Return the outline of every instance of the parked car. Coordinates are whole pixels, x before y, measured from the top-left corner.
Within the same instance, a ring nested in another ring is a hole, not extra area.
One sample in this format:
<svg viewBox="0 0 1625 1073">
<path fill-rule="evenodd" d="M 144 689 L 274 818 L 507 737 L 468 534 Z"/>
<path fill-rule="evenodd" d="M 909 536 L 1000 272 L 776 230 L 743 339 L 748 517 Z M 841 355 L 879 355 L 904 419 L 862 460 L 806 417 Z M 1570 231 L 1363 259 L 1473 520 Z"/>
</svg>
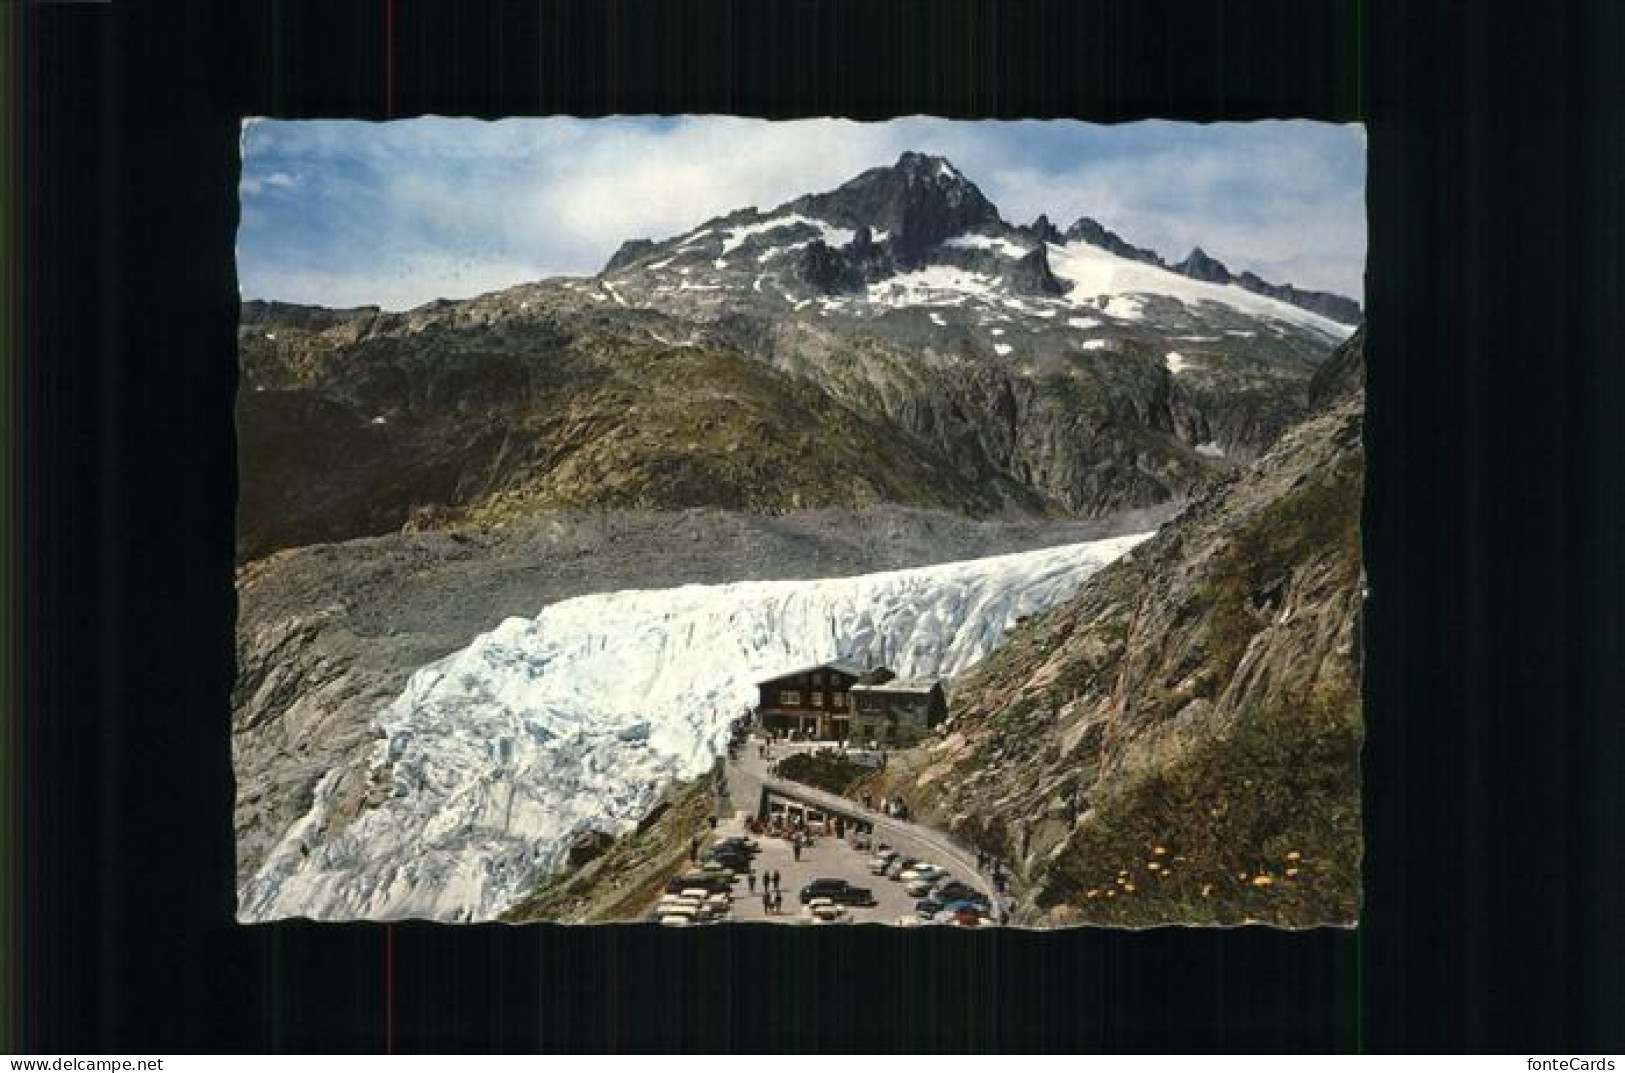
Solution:
<svg viewBox="0 0 1625 1073">
<path fill-rule="evenodd" d="M 934 864 L 927 862 L 916 862 L 911 866 L 900 873 L 899 878 L 906 883 L 916 879 L 934 880 L 939 876 L 943 874 L 945 870 Z"/>
<path fill-rule="evenodd" d="M 872 857 L 869 863 L 869 872 L 874 875 L 884 875 L 892 863 L 897 859 L 897 855 L 893 852 L 888 851 Z"/>
<path fill-rule="evenodd" d="M 698 888 L 708 893 L 712 891 L 731 891 L 735 879 L 728 871 L 711 872 L 697 871 L 682 874 L 671 879 L 666 886 L 666 891 L 673 893 L 681 893 L 688 889 Z"/>
<path fill-rule="evenodd" d="M 914 858 L 900 857 L 890 863 L 883 874 L 888 878 L 898 880 L 903 872 L 917 863 Z"/>
<path fill-rule="evenodd" d="M 751 862 L 748 856 L 742 854 L 710 852 L 704 855 L 702 867 L 711 871 L 726 869 L 737 874 L 742 874 L 750 870 Z"/>
<path fill-rule="evenodd" d="M 987 901 L 986 895 L 965 883 L 950 876 L 937 884 L 933 889 L 933 893 L 946 902 L 963 899 Z"/>
<path fill-rule="evenodd" d="M 928 875 L 918 876 L 905 882 L 905 892 L 912 897 L 919 898 L 924 897 L 932 893 L 940 881 L 940 877 Z"/>
<path fill-rule="evenodd" d="M 803 886 L 798 894 L 802 905 L 809 905 L 816 898 L 827 898 L 832 902 L 838 904 L 862 906 L 872 906 L 877 903 L 871 889 L 854 886 L 844 879 L 818 878 Z"/>
<path fill-rule="evenodd" d="M 933 896 L 928 896 L 916 902 L 915 907 L 915 912 L 918 918 L 926 920 L 932 920 L 946 908 L 943 902 Z"/>
<path fill-rule="evenodd" d="M 951 901 L 944 905 L 943 911 L 956 918 L 966 915 L 971 915 L 979 918 L 988 916 L 986 909 L 977 903 L 966 900 Z"/>
</svg>

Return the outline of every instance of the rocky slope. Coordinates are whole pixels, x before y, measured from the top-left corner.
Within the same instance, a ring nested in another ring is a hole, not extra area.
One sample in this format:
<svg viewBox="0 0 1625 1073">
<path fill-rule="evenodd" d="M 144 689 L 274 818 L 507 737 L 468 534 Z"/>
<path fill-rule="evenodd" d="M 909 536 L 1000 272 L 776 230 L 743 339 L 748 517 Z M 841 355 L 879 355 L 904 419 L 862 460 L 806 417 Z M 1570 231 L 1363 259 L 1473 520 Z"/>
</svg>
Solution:
<svg viewBox="0 0 1625 1073">
<path fill-rule="evenodd" d="M 1264 921 L 1288 926 L 1354 922 L 1359 912 L 1360 782 L 1359 622 L 1363 591 L 1359 530 L 1362 478 L 1363 338 L 1356 335 L 1315 383 L 1316 415 L 1289 431 L 1248 472 L 1220 481 L 1134 553 L 1093 577 L 1075 599 L 1035 619 L 955 688 L 950 732 L 893 772 L 891 790 L 905 794 L 921 814 L 1011 862 L 1024 893 L 1020 921 L 1028 924 Z"/>
<path fill-rule="evenodd" d="M 712 837 L 708 821 L 715 813 L 715 796 L 710 778 L 675 785 L 662 803 L 637 828 L 620 837 L 583 846 L 601 854 L 570 866 L 502 914 L 502 921 L 512 923 L 621 923 L 641 920 L 657 901 L 667 880 L 689 865 L 690 842 L 697 839 L 703 844 Z"/>
<path fill-rule="evenodd" d="M 239 557 L 246 561 L 282 547 L 499 518 L 558 507 L 714 507 L 762 512 L 894 502 L 976 515 L 1099 516 L 1167 501 L 1252 457 L 1304 411 L 1307 381 L 1349 326 L 1223 274 L 1169 266 L 1085 218 L 1063 233 L 1043 221 L 1016 228 L 948 161 L 908 153 L 830 192 L 807 195 L 768 211 L 746 208 L 666 241 L 629 241 L 596 278 L 551 280 L 396 314 L 245 303 L 241 329 Z"/>
</svg>

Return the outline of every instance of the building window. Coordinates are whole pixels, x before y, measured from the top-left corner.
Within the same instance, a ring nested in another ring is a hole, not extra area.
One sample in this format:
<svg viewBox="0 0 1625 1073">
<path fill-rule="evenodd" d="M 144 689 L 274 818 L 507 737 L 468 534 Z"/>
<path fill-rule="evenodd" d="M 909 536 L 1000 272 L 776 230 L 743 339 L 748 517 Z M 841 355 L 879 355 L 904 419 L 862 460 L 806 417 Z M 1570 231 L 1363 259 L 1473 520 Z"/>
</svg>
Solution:
<svg viewBox="0 0 1625 1073">
<path fill-rule="evenodd" d="M 831 695 L 831 707 L 838 709 L 844 709 L 847 704 L 847 695 L 843 692 L 833 692 Z"/>
<path fill-rule="evenodd" d="M 823 685 L 823 672 L 814 672 L 812 676 L 812 683 L 815 685 Z"/>
<path fill-rule="evenodd" d="M 784 705 L 799 705 L 801 702 L 801 695 L 799 691 L 793 690 L 781 690 L 779 696 L 780 703 Z"/>
<path fill-rule="evenodd" d="M 823 692 L 815 691 L 810 694 L 810 704 L 812 707 L 823 708 Z"/>
</svg>

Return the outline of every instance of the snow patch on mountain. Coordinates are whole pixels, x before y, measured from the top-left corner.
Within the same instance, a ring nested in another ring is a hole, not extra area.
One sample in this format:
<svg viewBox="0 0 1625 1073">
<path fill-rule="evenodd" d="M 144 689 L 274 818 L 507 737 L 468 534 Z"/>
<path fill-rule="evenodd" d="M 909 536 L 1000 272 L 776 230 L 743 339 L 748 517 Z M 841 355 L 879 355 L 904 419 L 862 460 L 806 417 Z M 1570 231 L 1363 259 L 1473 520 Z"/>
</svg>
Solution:
<svg viewBox="0 0 1625 1073">
<path fill-rule="evenodd" d="M 620 833 L 634 827 L 671 782 L 705 775 L 727 742 L 729 721 L 753 701 L 756 682 L 789 669 L 841 657 L 867 664 L 885 664 L 904 678 L 952 676 L 983 659 L 1018 620 L 1072 596 L 1085 579 L 1150 535 L 1139 534 L 1030 552 L 845 578 L 739 583 L 602 594 L 553 603 L 533 619 L 510 618 L 462 650 L 415 672 L 401 695 L 373 719 L 379 739 L 369 763 L 378 803 L 343 825 L 339 770 L 318 782 L 310 810 L 289 830 L 241 892 L 238 917 L 246 922 L 284 918 L 481 920 L 495 917 L 556 870 L 572 837 L 589 827 Z"/>
<path fill-rule="evenodd" d="M 1017 259 L 1026 256 L 1029 250 L 1010 240 L 981 234 L 967 234 L 948 239 L 944 244 L 951 247 L 996 250 L 1007 258 Z"/>
<path fill-rule="evenodd" d="M 725 256 L 738 249 L 751 237 L 801 225 L 816 229 L 825 243 L 833 248 L 848 246 L 856 235 L 853 230 L 834 226 L 825 221 L 795 213 L 787 213 L 767 218 L 757 222 L 732 228 L 727 233 L 723 241 L 721 253 Z M 801 241 L 797 246 L 807 244 Z"/>
<path fill-rule="evenodd" d="M 990 277 L 951 266 L 930 266 L 874 283 L 866 289 L 869 301 L 900 307 L 919 305 L 959 305 L 969 298 L 990 301 L 1001 296 L 998 287 Z"/>
<path fill-rule="evenodd" d="M 1216 303 L 1253 316 L 1278 320 L 1317 334 L 1333 342 L 1341 342 L 1354 332 L 1355 328 L 1277 299 L 1227 284 L 1216 284 L 1192 279 L 1164 268 L 1124 258 L 1081 240 L 1061 245 L 1049 244 L 1048 251 L 1052 273 L 1073 285 L 1066 298 L 1075 304 L 1107 297 L 1110 315 L 1122 317 L 1113 298 L 1137 294 L 1158 295 L 1176 299 L 1192 309 L 1199 309 L 1203 303 Z"/>
</svg>

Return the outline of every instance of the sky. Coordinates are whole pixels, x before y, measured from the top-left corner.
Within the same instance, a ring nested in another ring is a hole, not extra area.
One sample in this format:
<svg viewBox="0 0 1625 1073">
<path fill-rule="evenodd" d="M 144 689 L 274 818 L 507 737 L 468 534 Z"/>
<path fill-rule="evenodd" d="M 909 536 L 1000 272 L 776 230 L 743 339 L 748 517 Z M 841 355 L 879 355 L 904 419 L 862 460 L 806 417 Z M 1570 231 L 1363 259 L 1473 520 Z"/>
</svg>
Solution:
<svg viewBox="0 0 1625 1073">
<path fill-rule="evenodd" d="M 772 121 L 731 117 L 684 116 L 479 120 L 427 118 L 388 122 L 251 120 L 244 122 L 238 267 L 242 295 L 335 307 L 371 304 L 398 311 L 441 297 L 462 298 L 549 276 L 595 274 L 624 239 L 675 236 L 710 218 L 751 204 L 765 210 L 802 194 L 832 189 L 868 168 L 892 163 L 905 149 L 946 156 L 1015 224 L 1044 213 L 1062 229 L 1082 214 L 1093 217 L 1129 241 L 1178 261 L 1196 244 L 1237 272 L 1250 269 L 1266 279 L 1362 298 L 1366 248 L 1364 128 L 1297 120 L 1214 125 L 1154 121 L 1108 127 L 1072 121 L 953 121 L 916 116 L 871 124 L 831 119 Z"/>
</svg>

